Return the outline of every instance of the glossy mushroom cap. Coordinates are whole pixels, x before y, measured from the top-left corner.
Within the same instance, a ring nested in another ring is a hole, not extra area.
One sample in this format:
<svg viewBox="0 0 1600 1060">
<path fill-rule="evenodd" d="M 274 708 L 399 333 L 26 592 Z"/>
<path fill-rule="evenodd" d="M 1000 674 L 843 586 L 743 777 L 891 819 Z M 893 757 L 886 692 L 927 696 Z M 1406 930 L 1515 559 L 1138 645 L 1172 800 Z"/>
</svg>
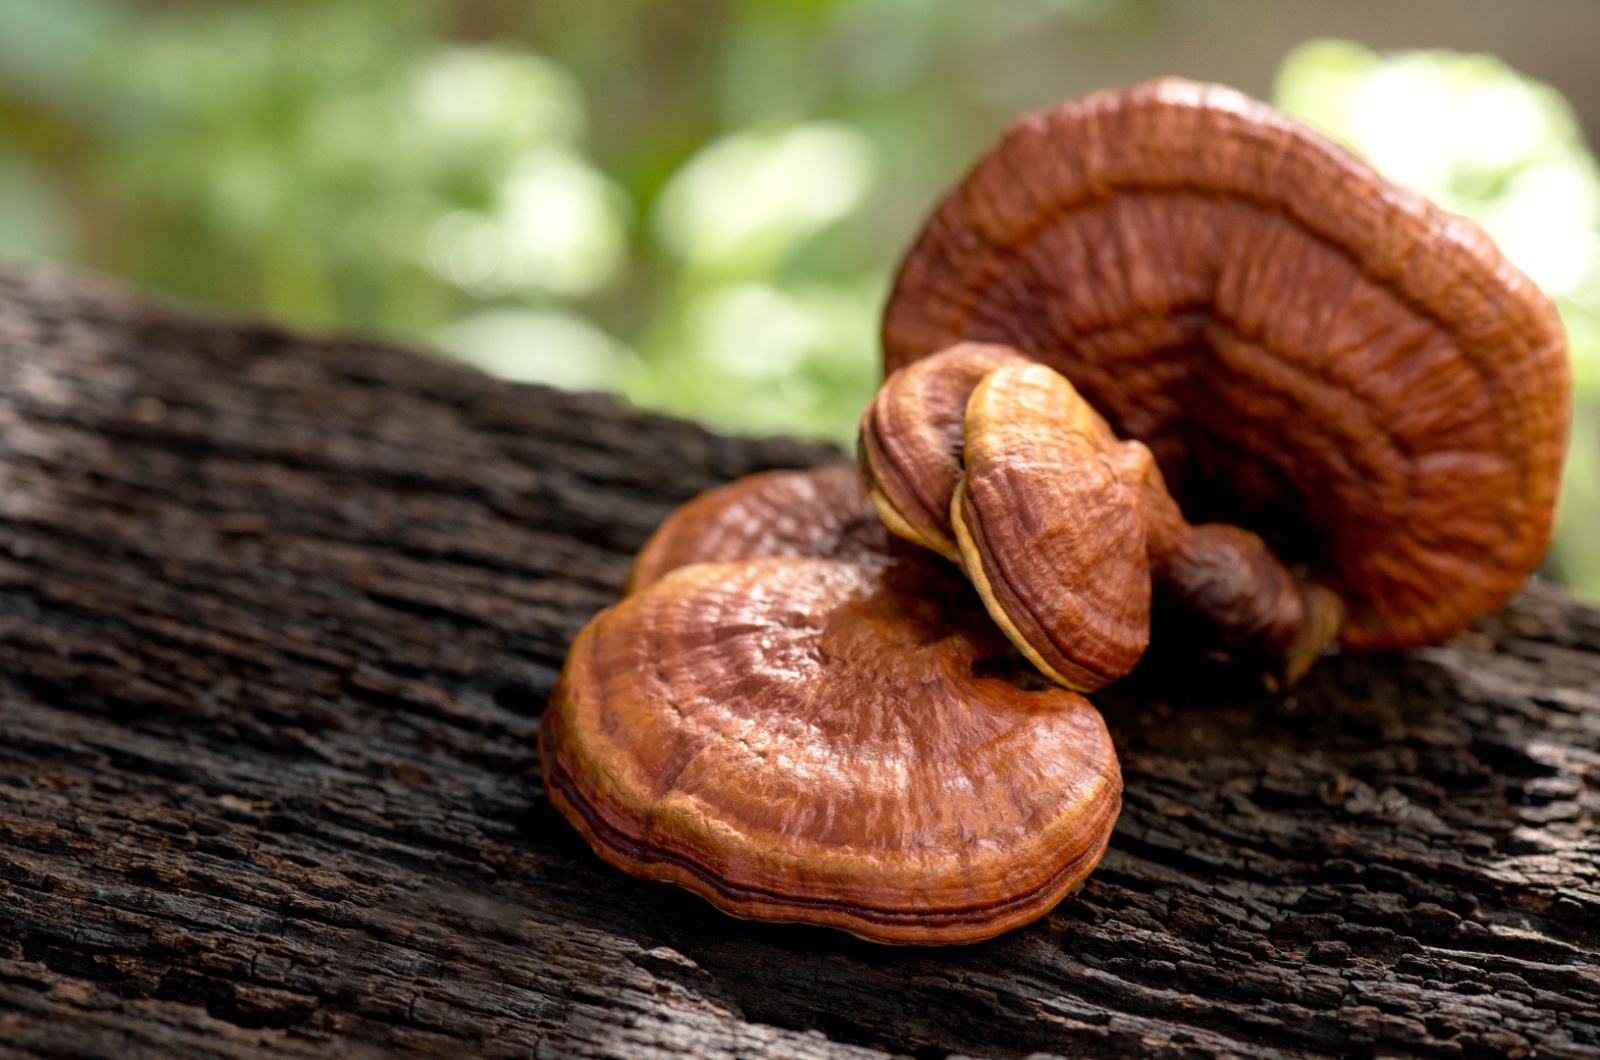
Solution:
<svg viewBox="0 0 1600 1060">
<path fill-rule="evenodd" d="M 950 519 L 950 502 L 962 473 L 963 427 L 969 395 L 985 375 L 1004 364 L 1028 364 L 1027 357 L 1005 346 L 962 343 L 893 373 L 870 402 L 862 418 L 858 446 L 859 460 L 871 500 L 880 518 L 897 536 L 929 549 L 960 565 L 962 561 Z"/>
<path fill-rule="evenodd" d="M 1132 670 L 1149 641 L 1151 585 L 1138 471 L 1119 472 L 1118 464 L 1149 457 L 1140 443 L 1118 443 L 1064 377 L 1042 364 L 1001 366 L 987 374 L 972 392 L 965 415 L 964 476 L 951 501 L 951 518 L 966 569 L 996 623 L 1031 661 L 1056 682 L 1079 691 L 1094 691 Z"/>
<path fill-rule="evenodd" d="M 857 468 L 844 465 L 802 470 L 782 470 L 757 473 L 703 493 L 676 509 L 636 555 L 624 592 L 630 594 L 646 588 L 668 572 L 693 563 L 779 557 L 807 557 L 867 563 L 886 563 L 895 550 L 865 491 Z"/>
<path fill-rule="evenodd" d="M 549 798 L 604 860 L 634 875 L 681 884 L 735 916 L 832 926 L 883 943 L 960 943 L 988 938 L 1045 914 L 1089 873 L 1103 852 L 1120 805 L 1120 774 L 1104 723 L 1088 701 L 1061 689 L 1030 691 L 1002 678 L 1010 647 L 987 620 L 964 581 L 946 567 L 907 560 L 885 566 L 791 558 L 691 565 L 678 569 L 599 616 L 575 641 L 540 729 L 540 747 Z"/>
<path fill-rule="evenodd" d="M 1504 258 L 1479 228 L 1388 182 L 1348 152 L 1232 90 L 1167 79 L 1045 110 L 1019 120 L 937 210 L 902 266 L 885 318 L 884 345 L 888 372 L 963 340 L 1009 344 L 1058 369 L 1123 436 L 1146 441 L 1189 519 L 1235 523 L 1259 533 L 1284 561 L 1302 563 L 1349 608 L 1341 639 L 1353 647 L 1394 648 L 1436 641 L 1497 606 L 1526 579 L 1547 548 L 1569 416 L 1569 374 L 1562 331 L 1548 299 Z"/>
</svg>

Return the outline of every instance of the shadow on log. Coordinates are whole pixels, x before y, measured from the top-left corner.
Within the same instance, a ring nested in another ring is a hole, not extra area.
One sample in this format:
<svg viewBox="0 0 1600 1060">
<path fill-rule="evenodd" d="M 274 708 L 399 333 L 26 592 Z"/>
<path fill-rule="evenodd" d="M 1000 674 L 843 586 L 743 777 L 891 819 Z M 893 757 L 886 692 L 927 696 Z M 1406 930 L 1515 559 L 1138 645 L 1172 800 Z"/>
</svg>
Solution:
<svg viewBox="0 0 1600 1060">
<path fill-rule="evenodd" d="M 84 279 L 5 275 L 0 283 L 0 1055 L 101 1057 L 624 1056 L 1026 1056 L 1600 1056 L 1600 614 L 1539 586 L 1449 644 L 1400 656 L 1326 659 L 1291 697 L 1269 698 L 1217 672 L 1145 670 L 1098 698 L 1121 751 L 1128 793 L 1110 853 L 1081 894 L 1038 923 L 987 944 L 957 949 L 885 949 L 830 932 L 731 920 L 690 895 L 606 869 L 543 800 L 533 732 L 568 641 L 589 615 L 613 599 L 632 552 L 673 505 L 748 471 L 836 458 L 820 446 L 731 440 L 592 398 L 498 383 L 464 369 L 372 344 L 305 340 L 265 326 L 220 323 L 147 307 Z"/>
</svg>

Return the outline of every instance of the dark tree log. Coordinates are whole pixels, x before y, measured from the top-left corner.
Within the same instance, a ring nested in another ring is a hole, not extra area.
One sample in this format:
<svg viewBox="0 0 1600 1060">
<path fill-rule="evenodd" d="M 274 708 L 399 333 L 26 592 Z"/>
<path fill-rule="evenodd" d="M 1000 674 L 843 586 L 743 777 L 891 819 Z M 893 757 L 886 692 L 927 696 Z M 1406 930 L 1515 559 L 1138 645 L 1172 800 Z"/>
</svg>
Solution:
<svg viewBox="0 0 1600 1060">
<path fill-rule="evenodd" d="M 672 505 L 739 473 L 834 458 L 819 446 L 729 440 L 604 401 L 497 383 L 463 369 L 374 344 L 302 340 L 270 327 L 219 323 L 143 306 L 82 279 L 0 276 L 0 1055 L 194 1057 L 660 1055 L 835 1057 L 890 1052 L 1120 1056 L 1600 1056 L 1600 614 L 1540 587 L 1450 644 L 1401 656 L 1327 658 L 1291 697 L 1265 697 L 1219 666 L 1147 667 L 1099 699 L 1117 739 L 1128 785 L 1113 848 L 1081 894 L 1038 923 L 987 944 L 957 949 L 885 949 L 830 932 L 733 921 L 684 892 L 627 878 L 601 865 L 542 798 L 535 724 L 570 636 L 620 585 L 630 554 Z"/>
</svg>

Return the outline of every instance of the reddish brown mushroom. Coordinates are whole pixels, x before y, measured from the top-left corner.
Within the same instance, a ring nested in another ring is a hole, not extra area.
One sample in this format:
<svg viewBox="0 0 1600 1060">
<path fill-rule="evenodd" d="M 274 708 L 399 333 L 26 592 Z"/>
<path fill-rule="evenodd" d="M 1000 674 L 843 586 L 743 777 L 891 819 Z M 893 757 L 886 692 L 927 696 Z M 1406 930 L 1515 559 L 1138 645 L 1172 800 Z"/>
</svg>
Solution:
<svg viewBox="0 0 1600 1060">
<path fill-rule="evenodd" d="M 1538 563 L 1548 543 L 1569 414 L 1569 374 L 1562 331 L 1549 302 L 1475 226 L 1384 180 L 1351 154 L 1235 91 L 1165 79 L 1122 92 L 1105 92 L 1022 118 L 939 207 L 900 269 L 883 326 L 889 372 L 964 340 L 1011 345 L 1065 374 L 1122 437 L 1143 439 L 1189 518 L 1237 524 L 1258 532 L 1285 562 L 1301 564 L 1349 610 L 1340 638 L 1352 647 L 1395 648 L 1438 640 L 1503 602 Z"/>
<path fill-rule="evenodd" d="M 704 495 L 670 516 L 635 562 L 633 594 L 592 621 L 576 639 L 540 728 L 540 751 L 549 798 L 604 860 L 636 876 L 680 884 L 736 916 L 831 926 L 883 943 L 961 943 L 991 937 L 1046 913 L 1091 871 L 1103 852 L 1120 805 L 1121 776 L 1104 722 L 1086 699 L 1042 683 L 1014 653 L 961 575 L 916 549 L 893 543 L 878 523 L 854 468 L 761 474 Z M 719 550 L 739 562 L 709 562 Z"/>
<path fill-rule="evenodd" d="M 1138 460 L 1149 455 L 1138 442 L 1119 444 L 1063 377 L 1042 364 L 1001 366 L 985 375 L 970 395 L 965 416 L 964 473 L 950 502 L 950 516 L 965 568 L 999 627 L 1040 670 L 1065 687 L 1088 693 L 1128 673 L 1138 661 L 1149 641 L 1151 588 Z"/>
<path fill-rule="evenodd" d="M 1099 862 L 1120 804 L 1120 774 L 1104 723 L 1086 700 L 1062 689 L 1029 690 L 985 672 L 984 660 L 1006 657 L 1008 646 L 954 575 L 905 563 L 879 568 L 835 560 L 770 559 L 683 567 L 596 618 L 575 641 L 540 730 L 540 746 L 549 798 L 604 860 L 636 876 L 681 884 L 735 916 L 832 926 L 883 943 L 954 943 L 981 940 L 1037 918 L 1063 898 Z"/>
<path fill-rule="evenodd" d="M 1029 363 L 1026 357 L 1008 347 L 964 342 L 892 373 L 869 404 L 861 421 L 858 444 L 859 463 L 872 503 L 883 523 L 899 537 L 934 551 L 958 565 L 962 562 L 950 518 L 950 502 L 962 473 L 963 426 L 968 399 L 980 380 L 998 366 Z"/>
</svg>

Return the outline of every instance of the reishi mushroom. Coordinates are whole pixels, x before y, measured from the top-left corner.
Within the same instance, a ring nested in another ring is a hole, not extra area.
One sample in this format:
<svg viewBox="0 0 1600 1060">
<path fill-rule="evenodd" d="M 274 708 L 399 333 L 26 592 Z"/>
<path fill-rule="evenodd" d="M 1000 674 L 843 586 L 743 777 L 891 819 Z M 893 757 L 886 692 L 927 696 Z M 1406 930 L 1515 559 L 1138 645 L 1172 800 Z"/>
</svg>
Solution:
<svg viewBox="0 0 1600 1060">
<path fill-rule="evenodd" d="M 831 471 L 774 475 L 703 498 L 671 517 L 658 533 L 651 578 L 584 628 L 573 645 L 539 731 L 549 798 L 605 861 L 640 877 L 678 883 L 735 916 L 826 925 L 885 943 L 959 943 L 985 939 L 1043 915 L 1083 879 L 1102 855 L 1120 805 L 1120 773 L 1104 721 L 1082 696 L 1012 677 L 1012 651 L 962 577 L 910 548 L 847 559 L 754 556 L 775 540 L 753 546 L 746 512 L 779 499 L 830 493 L 839 504 L 834 526 L 849 527 L 849 512 L 868 503 L 858 480 L 852 499 Z M 677 545 L 709 532 L 743 555 L 735 562 L 703 562 Z M 812 539 L 819 551 L 838 552 L 836 541 Z"/>
<path fill-rule="evenodd" d="M 1224 88 L 1166 79 L 1118 92 L 1102 92 L 1021 118 L 943 201 L 904 260 L 886 311 L 882 337 L 888 373 L 963 341 L 1008 345 L 1061 371 L 1122 437 L 1143 440 L 1189 519 L 1237 524 L 1259 534 L 1285 563 L 1304 565 L 1310 580 L 1337 593 L 1347 613 L 1338 636 L 1350 648 L 1392 649 L 1434 642 L 1502 604 L 1536 566 L 1547 548 L 1569 417 L 1569 372 L 1562 329 L 1548 299 L 1472 224 L 1385 180 L 1357 157 L 1255 101 Z"/>
<path fill-rule="evenodd" d="M 1139 477 L 1120 466 L 1144 450 L 1138 442 L 1120 446 L 1065 379 L 1045 365 L 1004 365 L 985 375 L 970 395 L 964 420 L 963 474 L 950 501 L 951 520 L 965 569 L 997 624 L 1040 670 L 1065 687 L 1088 693 L 1130 672 L 1144 652 L 1150 635 L 1151 584 Z"/>
<path fill-rule="evenodd" d="M 1004 364 L 1029 364 L 1029 359 L 1011 348 L 992 344 L 961 343 L 890 373 L 863 414 L 858 437 L 859 462 L 871 501 L 883 523 L 897 536 L 930 549 L 959 565 L 962 561 L 950 518 L 950 502 L 962 473 L 963 431 L 968 398 L 985 375 Z"/>
</svg>

